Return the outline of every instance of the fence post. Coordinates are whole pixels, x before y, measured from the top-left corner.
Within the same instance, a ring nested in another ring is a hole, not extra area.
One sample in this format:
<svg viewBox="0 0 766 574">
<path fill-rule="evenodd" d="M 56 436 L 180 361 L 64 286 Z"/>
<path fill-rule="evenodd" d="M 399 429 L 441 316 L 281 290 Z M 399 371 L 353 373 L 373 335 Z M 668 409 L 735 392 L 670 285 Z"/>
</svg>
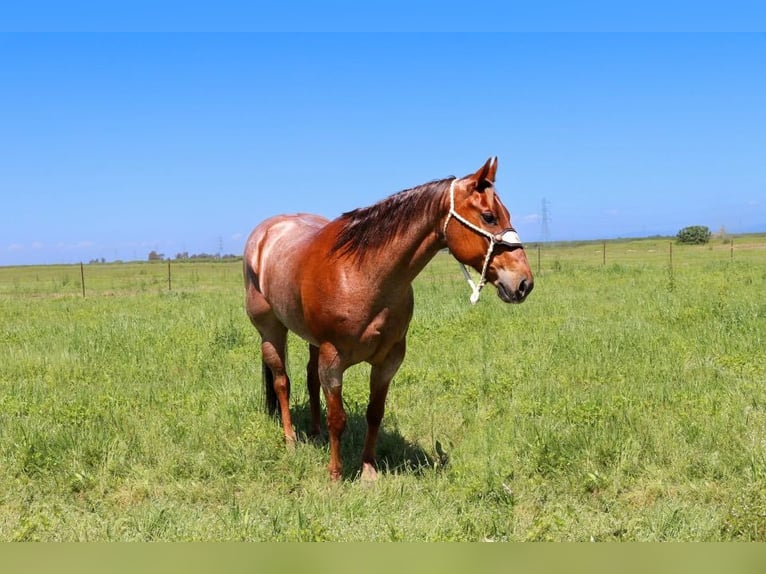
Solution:
<svg viewBox="0 0 766 574">
<path fill-rule="evenodd" d="M 734 240 L 735 239 L 731 238 L 730 243 L 730 258 L 733 262 L 734 254 Z"/>
<path fill-rule="evenodd" d="M 541 271 L 541 245 L 542 244 L 538 243 L 537 248 L 537 274 L 539 275 Z"/>
<path fill-rule="evenodd" d="M 168 283 L 168 291 L 172 291 L 171 276 L 171 262 L 169 259 L 167 263 Z"/>
<path fill-rule="evenodd" d="M 603 245 L 602 261 L 602 265 L 605 266 L 606 262 L 606 241 L 603 241 L 602 247 Z"/>
<path fill-rule="evenodd" d="M 84 266 L 81 260 L 80 267 L 81 279 L 82 295 L 84 299 L 86 295 L 85 283 L 84 274 Z"/>
<path fill-rule="evenodd" d="M 673 270 L 673 245 L 672 241 L 670 242 L 669 243 L 669 266 L 671 274 L 672 274 Z"/>
<path fill-rule="evenodd" d="M 675 289 L 675 285 L 673 269 L 673 244 L 672 240 L 669 244 L 669 256 L 668 279 L 668 290 L 672 293 Z"/>
</svg>

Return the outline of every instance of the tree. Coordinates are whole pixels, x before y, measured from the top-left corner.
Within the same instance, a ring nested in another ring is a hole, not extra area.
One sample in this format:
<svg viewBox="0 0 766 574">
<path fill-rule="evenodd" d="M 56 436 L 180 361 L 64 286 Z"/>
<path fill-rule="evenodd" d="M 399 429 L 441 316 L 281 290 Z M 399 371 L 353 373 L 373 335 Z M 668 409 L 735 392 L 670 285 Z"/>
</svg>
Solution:
<svg viewBox="0 0 766 574">
<path fill-rule="evenodd" d="M 153 250 L 149 253 L 148 257 L 148 261 L 159 261 L 163 260 L 164 256 L 165 255 L 154 250 Z"/>
<path fill-rule="evenodd" d="M 694 225 L 696 226 L 689 226 L 682 229 L 678 232 L 677 237 L 679 243 L 688 244 L 704 244 L 708 243 L 712 235 L 710 229 L 706 226 Z"/>
</svg>

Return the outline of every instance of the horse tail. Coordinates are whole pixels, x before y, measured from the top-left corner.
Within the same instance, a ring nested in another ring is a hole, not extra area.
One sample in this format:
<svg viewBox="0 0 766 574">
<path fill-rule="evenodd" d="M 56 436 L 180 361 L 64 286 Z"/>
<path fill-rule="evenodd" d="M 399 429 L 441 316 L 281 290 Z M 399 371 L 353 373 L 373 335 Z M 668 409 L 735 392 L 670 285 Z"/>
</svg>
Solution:
<svg viewBox="0 0 766 574">
<path fill-rule="evenodd" d="M 274 378 L 271 370 L 263 360 L 262 363 L 262 379 L 264 387 L 264 393 L 265 401 L 264 405 L 266 412 L 273 417 L 277 412 L 278 401 L 274 386 Z"/>
</svg>

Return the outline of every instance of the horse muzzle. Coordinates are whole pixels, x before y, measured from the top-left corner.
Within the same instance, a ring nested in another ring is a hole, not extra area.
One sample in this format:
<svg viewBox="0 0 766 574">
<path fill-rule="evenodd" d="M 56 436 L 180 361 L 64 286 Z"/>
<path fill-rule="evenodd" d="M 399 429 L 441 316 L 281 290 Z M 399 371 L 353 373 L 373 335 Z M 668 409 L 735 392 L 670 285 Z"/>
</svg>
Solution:
<svg viewBox="0 0 766 574">
<path fill-rule="evenodd" d="M 532 277 L 523 277 L 519 280 L 515 281 L 505 281 L 498 279 L 495 283 L 498 295 L 503 302 L 507 303 L 522 303 L 534 288 L 534 281 Z"/>
</svg>

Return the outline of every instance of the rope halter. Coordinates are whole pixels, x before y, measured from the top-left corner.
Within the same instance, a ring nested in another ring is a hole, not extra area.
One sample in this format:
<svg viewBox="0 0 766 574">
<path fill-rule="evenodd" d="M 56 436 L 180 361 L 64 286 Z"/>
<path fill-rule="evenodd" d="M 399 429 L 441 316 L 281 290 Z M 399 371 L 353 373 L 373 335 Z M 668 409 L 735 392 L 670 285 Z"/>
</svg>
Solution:
<svg viewBox="0 0 766 574">
<path fill-rule="evenodd" d="M 450 209 L 443 227 L 443 232 L 446 241 L 447 226 L 451 218 L 453 217 L 471 230 L 489 239 L 489 244 L 482 268 L 480 281 L 477 285 L 471 277 L 465 264 L 459 262 L 463 273 L 472 291 L 470 298 L 471 304 L 476 304 L 479 298 L 482 289 L 486 283 L 486 275 L 493 252 L 496 245 L 501 245 L 513 248 L 524 248 L 517 232 L 511 227 L 505 229 L 497 234 L 493 234 L 486 230 L 472 223 L 459 214 L 455 209 L 454 202 L 454 190 L 457 179 L 455 179 L 451 182 L 450 189 Z"/>
</svg>

